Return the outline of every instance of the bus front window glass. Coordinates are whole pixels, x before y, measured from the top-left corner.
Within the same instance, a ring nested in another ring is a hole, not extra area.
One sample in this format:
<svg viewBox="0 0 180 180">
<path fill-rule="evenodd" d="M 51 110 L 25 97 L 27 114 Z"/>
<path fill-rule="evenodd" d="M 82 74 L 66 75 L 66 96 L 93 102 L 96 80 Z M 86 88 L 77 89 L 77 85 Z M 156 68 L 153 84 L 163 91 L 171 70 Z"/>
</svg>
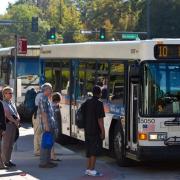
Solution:
<svg viewBox="0 0 180 180">
<path fill-rule="evenodd" d="M 17 62 L 17 78 L 21 79 L 21 83 L 24 85 L 29 85 L 38 84 L 39 82 L 39 63 L 38 59 L 19 59 Z"/>
<path fill-rule="evenodd" d="M 179 64 L 171 63 L 147 63 L 143 65 L 143 70 L 144 76 L 143 74 L 142 94 L 143 92 L 142 101 L 142 113 L 145 115 L 150 115 L 159 116 L 161 115 L 168 116 L 180 114 L 180 82 L 179 84 L 180 76 L 180 66 Z"/>
<path fill-rule="evenodd" d="M 76 84 L 77 92 L 79 100 L 80 98 L 84 98 L 85 92 L 85 70 L 86 64 L 82 62 L 80 62 L 79 67 L 79 72 L 78 76 L 79 76 L 77 81 Z"/>
<path fill-rule="evenodd" d="M 123 104 L 124 98 L 123 100 L 124 96 L 124 64 L 119 64 L 119 63 L 117 64 L 113 64 L 111 65 L 110 76 L 110 81 L 109 85 L 110 87 L 110 91 L 109 98 L 112 103 L 119 104 Z"/>
</svg>

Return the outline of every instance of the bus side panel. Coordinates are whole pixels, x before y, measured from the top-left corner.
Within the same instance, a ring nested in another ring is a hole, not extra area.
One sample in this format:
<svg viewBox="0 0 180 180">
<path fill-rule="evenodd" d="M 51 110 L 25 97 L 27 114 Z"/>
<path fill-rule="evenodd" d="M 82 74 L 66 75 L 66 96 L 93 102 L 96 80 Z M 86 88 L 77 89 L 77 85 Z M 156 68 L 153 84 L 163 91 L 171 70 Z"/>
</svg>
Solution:
<svg viewBox="0 0 180 180">
<path fill-rule="evenodd" d="M 62 96 L 61 107 L 62 123 L 62 134 L 69 136 L 70 136 L 70 115 L 69 111 L 70 107 L 70 100 L 68 96 Z"/>
</svg>

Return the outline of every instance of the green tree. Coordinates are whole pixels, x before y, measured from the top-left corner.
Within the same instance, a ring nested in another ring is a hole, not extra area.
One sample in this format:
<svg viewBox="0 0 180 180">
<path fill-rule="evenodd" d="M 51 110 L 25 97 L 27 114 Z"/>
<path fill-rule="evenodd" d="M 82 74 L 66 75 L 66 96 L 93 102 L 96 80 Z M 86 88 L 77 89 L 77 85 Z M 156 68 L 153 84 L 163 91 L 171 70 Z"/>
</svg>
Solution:
<svg viewBox="0 0 180 180">
<path fill-rule="evenodd" d="M 31 32 L 31 21 L 33 16 L 39 16 L 40 13 L 41 15 L 41 10 L 37 7 L 33 5 L 23 4 L 15 4 L 17 5 L 10 6 L 7 11 L 7 12 L 3 17 L 3 19 L 17 21 L 17 23 L 14 23 L 10 26 L 3 28 L 5 29 L 1 31 L 1 34 L 18 34 L 16 35 L 27 37 L 28 41 L 28 44 L 40 44 L 46 42 L 45 34 L 44 34 L 47 28 L 48 28 L 48 24 L 47 22 L 42 20 L 39 17 L 39 31 L 40 32 L 36 33 Z M 2 43 L 3 45 L 8 46 L 12 45 L 12 41 L 5 38 Z"/>
<path fill-rule="evenodd" d="M 180 23 L 179 25 L 180 18 L 178 14 L 179 14 L 180 5 L 180 1 L 178 0 L 165 0 L 167 1 L 159 0 L 150 0 L 150 26 L 151 38 L 175 38 L 180 36 Z M 147 12 L 147 8 L 146 3 L 148 3 L 144 0 L 143 0 L 141 6 L 141 11 L 138 23 L 136 29 L 139 30 L 147 31 L 147 15 L 146 17 Z"/>
<path fill-rule="evenodd" d="M 117 39 L 119 35 L 116 31 L 133 31 L 137 25 L 138 21 L 139 13 L 140 10 L 137 7 L 141 0 L 126 0 L 128 1 L 121 0 L 117 1 L 113 0 L 93 0 L 95 1 L 87 0 L 76 0 L 75 3 L 78 9 L 80 10 L 81 14 L 81 18 L 86 27 L 91 30 L 99 30 L 100 27 L 105 27 L 109 33 L 107 33 L 107 37 L 110 41 L 113 37 Z"/>
<path fill-rule="evenodd" d="M 86 39 L 80 33 L 80 31 L 83 27 L 83 25 L 80 19 L 80 15 L 79 10 L 78 12 L 76 8 L 72 3 L 70 6 L 70 1 L 69 1 L 65 3 L 64 0 L 51 0 L 48 9 L 47 14 L 48 12 L 48 17 L 47 17 L 51 27 L 56 27 L 57 31 L 57 34 L 62 34 L 64 39 L 64 42 L 74 42 L 85 41 Z"/>
</svg>

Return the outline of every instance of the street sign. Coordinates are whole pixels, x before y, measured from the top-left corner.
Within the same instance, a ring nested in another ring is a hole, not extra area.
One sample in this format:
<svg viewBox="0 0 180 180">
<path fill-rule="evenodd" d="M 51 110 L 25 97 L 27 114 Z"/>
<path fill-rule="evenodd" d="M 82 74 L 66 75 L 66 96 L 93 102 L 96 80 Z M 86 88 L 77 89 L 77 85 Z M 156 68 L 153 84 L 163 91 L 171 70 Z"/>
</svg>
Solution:
<svg viewBox="0 0 180 180">
<path fill-rule="evenodd" d="M 138 34 L 134 33 L 123 33 L 122 35 L 122 39 L 130 40 L 134 40 L 139 38 Z"/>
<path fill-rule="evenodd" d="M 83 34 L 91 34 L 94 33 L 90 30 L 80 30 L 80 33 Z"/>
<path fill-rule="evenodd" d="M 27 39 L 25 38 L 20 37 L 19 39 L 18 37 L 18 54 L 27 54 Z"/>
</svg>

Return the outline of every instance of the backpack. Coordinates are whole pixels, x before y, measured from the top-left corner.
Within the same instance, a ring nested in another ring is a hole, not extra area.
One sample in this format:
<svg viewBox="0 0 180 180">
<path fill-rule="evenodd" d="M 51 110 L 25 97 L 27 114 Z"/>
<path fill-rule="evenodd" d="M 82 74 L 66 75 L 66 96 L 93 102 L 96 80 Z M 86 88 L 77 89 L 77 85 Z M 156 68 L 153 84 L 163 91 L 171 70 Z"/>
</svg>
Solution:
<svg viewBox="0 0 180 180">
<path fill-rule="evenodd" d="M 26 108 L 32 112 L 34 111 L 35 107 L 35 99 L 37 94 L 34 88 L 33 88 L 29 90 L 28 90 L 25 95 L 25 97 L 24 104 Z"/>
<path fill-rule="evenodd" d="M 78 110 L 77 111 L 75 117 L 75 123 L 77 126 L 77 127 L 81 129 L 81 128 L 85 128 L 85 112 L 86 104 L 87 100 L 86 102 L 82 103 Z"/>
</svg>

